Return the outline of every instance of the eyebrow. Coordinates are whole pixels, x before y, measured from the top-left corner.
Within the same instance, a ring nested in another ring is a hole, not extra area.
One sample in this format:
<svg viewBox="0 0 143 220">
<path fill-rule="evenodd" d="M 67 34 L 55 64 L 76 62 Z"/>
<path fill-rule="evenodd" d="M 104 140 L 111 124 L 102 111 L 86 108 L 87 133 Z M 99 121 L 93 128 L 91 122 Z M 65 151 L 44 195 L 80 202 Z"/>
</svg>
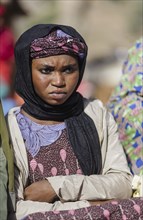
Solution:
<svg viewBox="0 0 143 220">
<path fill-rule="evenodd" d="M 69 67 L 69 66 L 74 68 L 78 66 L 78 64 L 74 63 L 75 64 L 70 63 L 72 64 L 68 64 L 61 66 L 64 68 Z M 41 67 L 48 68 L 52 68 L 56 66 L 53 65 L 45 64 L 41 64 Z"/>
<path fill-rule="evenodd" d="M 46 68 L 53 68 L 54 66 L 46 64 L 40 64 L 41 67 Z"/>
<path fill-rule="evenodd" d="M 78 66 L 76 63 L 74 64 L 69 64 L 62 66 L 65 68 L 71 66 L 69 67 L 73 67 L 73 68 Z"/>
</svg>

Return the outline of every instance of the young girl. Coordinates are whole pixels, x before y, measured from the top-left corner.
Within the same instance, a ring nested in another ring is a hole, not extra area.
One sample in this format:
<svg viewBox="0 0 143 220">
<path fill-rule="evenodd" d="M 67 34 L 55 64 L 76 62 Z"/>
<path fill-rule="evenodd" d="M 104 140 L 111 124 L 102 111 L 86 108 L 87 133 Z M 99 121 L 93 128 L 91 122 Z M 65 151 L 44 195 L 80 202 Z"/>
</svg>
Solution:
<svg viewBox="0 0 143 220">
<path fill-rule="evenodd" d="M 117 126 L 112 116 L 103 106 L 99 100 L 90 101 L 82 97 L 77 91 L 77 89 L 82 79 L 85 67 L 87 54 L 87 46 L 83 38 L 74 28 L 62 25 L 46 24 L 34 26 L 21 35 L 16 44 L 15 49 L 15 56 L 17 68 L 16 79 L 16 91 L 24 100 L 23 106 L 11 109 L 8 115 L 8 121 L 15 158 L 15 177 L 16 203 L 16 215 L 17 219 L 21 219 L 30 214 L 34 215 L 33 219 L 39 218 L 37 213 L 41 213 L 56 210 L 70 210 L 84 207 L 88 207 L 95 202 L 96 204 L 106 200 L 130 198 L 132 193 L 131 184 L 132 177 L 129 170 L 124 152 L 118 139 Z M 75 215 L 81 216 L 80 212 Z"/>
</svg>

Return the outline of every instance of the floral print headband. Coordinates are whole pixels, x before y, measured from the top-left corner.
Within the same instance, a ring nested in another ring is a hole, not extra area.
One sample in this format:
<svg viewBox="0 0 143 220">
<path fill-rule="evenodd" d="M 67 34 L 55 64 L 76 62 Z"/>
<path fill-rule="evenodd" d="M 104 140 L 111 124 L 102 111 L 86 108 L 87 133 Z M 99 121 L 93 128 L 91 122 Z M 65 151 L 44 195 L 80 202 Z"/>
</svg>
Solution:
<svg viewBox="0 0 143 220">
<path fill-rule="evenodd" d="M 65 54 L 75 56 L 80 58 L 78 59 L 83 59 L 86 53 L 86 48 L 84 44 L 85 43 L 80 42 L 80 40 L 71 36 L 67 34 L 61 30 L 55 30 L 48 35 L 42 38 L 35 39 L 31 44 L 30 49 L 30 57 L 33 59 L 40 58 L 57 55 Z"/>
</svg>

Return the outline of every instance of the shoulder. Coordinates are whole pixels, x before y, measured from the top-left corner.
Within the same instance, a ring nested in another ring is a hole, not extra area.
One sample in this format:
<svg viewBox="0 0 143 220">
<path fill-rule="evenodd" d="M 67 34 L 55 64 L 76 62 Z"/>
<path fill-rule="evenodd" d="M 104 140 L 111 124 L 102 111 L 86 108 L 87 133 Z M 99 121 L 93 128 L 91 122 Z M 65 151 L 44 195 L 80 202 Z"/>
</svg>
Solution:
<svg viewBox="0 0 143 220">
<path fill-rule="evenodd" d="M 85 109 L 91 107 L 92 106 L 94 108 L 105 108 L 102 102 L 98 99 L 91 100 L 89 99 L 84 98 L 84 107 Z"/>
<path fill-rule="evenodd" d="M 18 107 L 14 107 L 12 108 L 8 111 L 8 115 L 15 115 L 16 110 L 17 111 L 21 111 L 20 110 L 21 107 L 19 105 Z"/>
<path fill-rule="evenodd" d="M 96 117 L 97 116 L 99 120 L 102 120 L 105 115 L 108 114 L 108 110 L 107 109 L 100 100 L 96 99 L 91 101 L 87 99 L 85 99 L 84 102 L 84 112 L 92 118 L 92 117 Z"/>
<path fill-rule="evenodd" d="M 113 125 L 115 121 L 114 120 L 112 115 L 103 104 L 101 101 L 96 99 L 96 100 L 91 101 L 87 100 L 84 101 L 85 106 L 84 111 L 93 121 L 95 125 L 99 136 L 100 141 L 100 143 L 105 136 L 105 133 L 107 133 L 108 127 Z"/>
<path fill-rule="evenodd" d="M 84 112 L 90 117 L 91 117 L 95 124 L 97 126 L 103 129 L 103 127 L 111 126 L 115 124 L 116 124 L 115 120 L 113 116 L 107 107 L 103 105 L 103 104 L 100 100 L 96 99 L 92 101 L 89 100 L 85 100 L 84 103 L 85 103 Z"/>
<path fill-rule="evenodd" d="M 10 109 L 5 117 L 6 117 L 6 119 L 10 132 L 14 133 L 13 132 L 13 129 L 16 130 L 14 129 L 18 127 L 16 116 L 15 112 L 16 113 L 18 111 L 20 111 L 20 107 L 15 107 Z"/>
</svg>

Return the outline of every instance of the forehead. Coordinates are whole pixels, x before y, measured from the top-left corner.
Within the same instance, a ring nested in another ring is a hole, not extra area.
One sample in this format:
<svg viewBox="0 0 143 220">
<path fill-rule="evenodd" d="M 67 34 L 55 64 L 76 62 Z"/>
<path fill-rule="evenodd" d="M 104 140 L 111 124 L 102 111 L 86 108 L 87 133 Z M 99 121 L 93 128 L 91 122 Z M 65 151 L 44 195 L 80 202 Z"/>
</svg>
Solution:
<svg viewBox="0 0 143 220">
<path fill-rule="evenodd" d="M 58 65 L 58 64 L 62 65 L 77 64 L 78 64 L 78 59 L 72 56 L 63 54 L 64 55 L 58 55 L 52 56 L 41 58 L 33 59 L 32 62 L 33 64 L 46 65 L 44 64 L 51 65 Z"/>
</svg>

